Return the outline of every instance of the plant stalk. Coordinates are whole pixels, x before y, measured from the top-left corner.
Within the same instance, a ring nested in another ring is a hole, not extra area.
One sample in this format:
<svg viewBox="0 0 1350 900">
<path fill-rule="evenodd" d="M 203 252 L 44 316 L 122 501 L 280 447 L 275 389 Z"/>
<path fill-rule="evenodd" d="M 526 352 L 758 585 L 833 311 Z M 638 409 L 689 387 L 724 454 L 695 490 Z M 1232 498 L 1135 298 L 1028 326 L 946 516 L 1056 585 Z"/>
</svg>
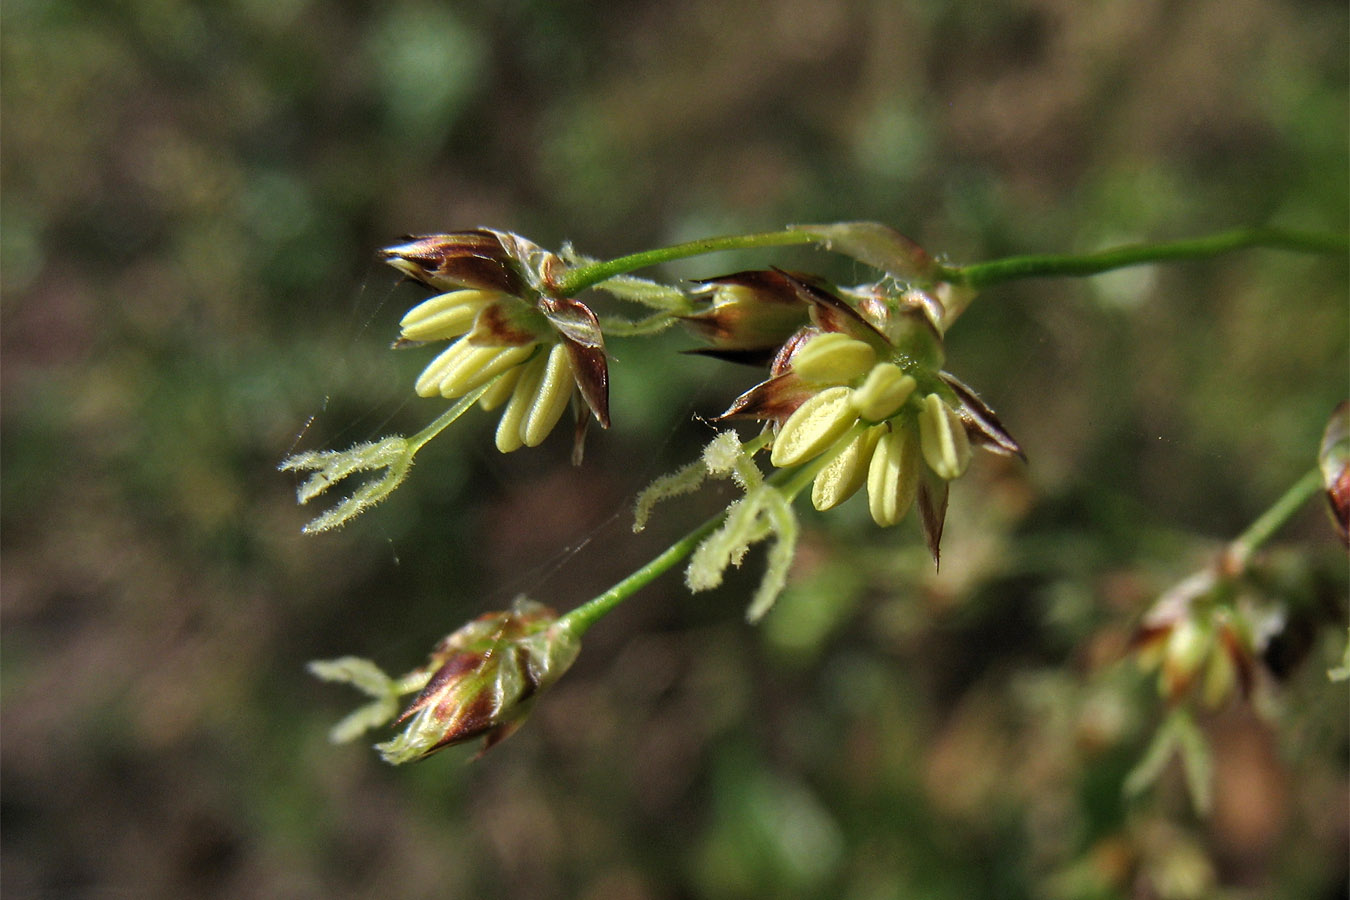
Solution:
<svg viewBox="0 0 1350 900">
<path fill-rule="evenodd" d="M 1226 567 L 1231 566 L 1233 571 L 1242 571 L 1251 555 L 1267 541 L 1310 499 L 1322 490 L 1323 484 L 1320 469 L 1314 468 L 1304 475 L 1242 533 L 1229 544 L 1224 554 Z"/>
<path fill-rule="evenodd" d="M 636 253 L 578 267 L 567 272 L 560 278 L 556 288 L 565 296 L 571 296 L 586 288 L 621 274 L 675 260 L 719 251 L 806 244 L 817 241 L 815 236 L 805 232 L 786 231 L 736 235 L 702 239 Z"/>
<path fill-rule="evenodd" d="M 1056 276 L 1088 276 L 1125 267 L 1164 262 L 1202 259 L 1242 249 L 1265 248 L 1307 253 L 1329 254 L 1350 252 L 1350 236 L 1279 228 L 1236 229 L 1204 237 L 1171 242 L 1128 245 L 1090 254 L 1056 254 L 1016 256 L 963 266 L 940 266 L 935 279 L 978 289 L 1016 279 Z"/>
</svg>

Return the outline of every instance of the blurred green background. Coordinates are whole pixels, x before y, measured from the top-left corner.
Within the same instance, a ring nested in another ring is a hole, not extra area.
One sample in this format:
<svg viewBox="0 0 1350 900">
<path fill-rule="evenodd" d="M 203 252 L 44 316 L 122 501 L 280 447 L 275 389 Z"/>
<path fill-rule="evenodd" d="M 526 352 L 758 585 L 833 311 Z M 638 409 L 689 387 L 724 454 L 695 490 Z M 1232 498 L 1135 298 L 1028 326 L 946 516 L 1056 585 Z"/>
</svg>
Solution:
<svg viewBox="0 0 1350 900">
<path fill-rule="evenodd" d="M 690 598 L 670 575 L 591 631 L 579 662 L 518 735 L 475 764 L 463 750 L 392 770 L 361 745 L 331 747 L 325 731 L 360 698 L 306 676 L 305 661 L 354 653 L 401 672 L 461 622 L 523 593 L 567 609 L 626 574 L 732 494 L 669 504 L 647 534 L 628 533 L 632 493 L 693 456 L 710 431 L 691 416 L 716 414 L 756 373 L 677 354 L 686 337 L 613 344 L 614 430 L 593 434 L 583 468 L 568 466 L 566 437 L 504 458 L 491 451 L 492 416 L 473 415 L 427 449 L 401 492 L 338 534 L 304 538 L 284 455 L 417 429 L 442 409 L 409 390 L 426 354 L 386 352 L 401 312 L 418 299 L 372 252 L 403 234 L 488 225 L 599 256 L 787 222 L 880 219 L 957 262 L 1025 252 L 1069 252 L 1266 223 L 1344 231 L 1347 220 L 1347 5 L 1333 0 L 914 2 L 793 0 L 765 4 L 500 0 L 496 3 L 112 0 L 5 0 L 0 24 L 3 527 L 3 892 L 16 897 L 580 897 L 596 900 L 702 897 L 1344 897 L 1347 853 L 1346 698 L 1324 676 L 1344 642 L 1345 558 L 1318 510 L 1306 510 L 1281 536 L 1280 567 L 1310 639 L 1259 697 L 1206 716 L 1218 773 L 1214 816 L 1196 820 L 1173 769 L 1150 796 L 1127 804 L 1119 789 L 1162 712 L 1149 686 L 1119 661 L 1128 630 L 1155 596 L 1238 532 L 1310 466 L 1326 416 L 1348 389 L 1346 260 L 1258 252 L 1077 282 L 1030 281 L 989 291 L 949 335 L 950 368 L 982 392 L 1028 451 L 1028 466 L 982 456 L 954 491 L 941 573 L 932 573 L 915 526 L 875 530 L 858 500 L 826 517 L 807 512 L 796 585 L 760 629 L 742 623 L 757 561 L 722 591 Z M 767 263 L 812 268 L 847 282 L 868 272 L 797 249 L 706 259 L 663 274 L 694 278 Z"/>
</svg>

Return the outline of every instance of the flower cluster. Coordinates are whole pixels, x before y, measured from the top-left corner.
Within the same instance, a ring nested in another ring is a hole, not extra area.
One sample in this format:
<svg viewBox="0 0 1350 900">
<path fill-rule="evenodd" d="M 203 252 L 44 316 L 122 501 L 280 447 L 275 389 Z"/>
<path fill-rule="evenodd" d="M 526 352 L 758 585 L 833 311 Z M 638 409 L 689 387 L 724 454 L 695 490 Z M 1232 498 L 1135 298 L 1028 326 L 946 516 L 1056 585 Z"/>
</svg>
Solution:
<svg viewBox="0 0 1350 900">
<path fill-rule="evenodd" d="M 398 736 L 376 746 L 388 763 L 399 764 L 422 759 L 444 748 L 484 738 L 483 753 L 513 733 L 524 720 L 535 697 L 559 679 L 573 663 L 580 651 L 580 639 L 570 619 L 560 619 L 546 606 L 521 597 L 511 610 L 484 614 L 444 638 L 431 653 L 427 664 L 395 681 L 369 661 L 352 657 L 310 663 L 310 671 L 325 680 L 347 682 L 376 699 L 341 722 L 333 731 L 333 741 L 348 742 L 369 729 L 382 726 L 395 717 L 398 697 L 416 690 L 418 694 L 393 723 L 406 726 Z"/>
<path fill-rule="evenodd" d="M 491 383 L 479 402 L 487 411 L 505 405 L 496 434 L 496 446 L 503 452 L 540 444 L 555 427 L 577 392 L 595 419 L 609 427 L 608 374 L 603 335 L 594 313 L 585 305 L 557 291 L 556 278 L 564 265 L 555 255 L 514 234 L 484 229 L 418 237 L 382 250 L 383 258 L 410 278 L 440 293 L 415 306 L 403 318 L 397 347 L 411 347 L 434 341 L 453 341 L 425 367 L 414 385 L 418 396 L 456 398 Z M 578 410 L 578 434 L 588 419 L 584 410 Z"/>
<path fill-rule="evenodd" d="M 948 483 L 963 474 L 970 462 L 972 445 L 1020 457 L 1022 451 L 991 410 L 969 388 L 940 368 L 944 359 L 941 336 L 942 305 L 932 294 L 915 288 L 887 291 L 884 284 L 837 292 L 818 281 L 776 270 L 766 273 L 737 273 L 732 284 L 737 290 L 735 324 L 750 322 L 757 331 L 763 318 L 742 311 L 753 305 L 776 311 L 794 302 L 810 319 L 784 342 L 773 360 L 769 378 L 737 398 L 720 418 L 744 417 L 770 421 L 776 429 L 769 461 L 780 469 L 820 461 L 812 486 L 812 503 L 819 511 L 832 508 L 867 486 L 870 513 L 879 526 L 895 525 L 917 503 L 930 547 L 936 558 L 945 514 Z M 718 335 L 724 346 L 737 347 L 745 331 L 725 328 Z M 724 322 L 730 317 L 715 318 L 717 297 L 706 319 Z M 774 322 L 788 321 L 781 313 Z"/>
<path fill-rule="evenodd" d="M 1170 703 L 1178 703 L 1197 685 L 1202 701 L 1211 708 L 1222 704 L 1238 688 L 1245 697 L 1254 687 L 1259 653 L 1280 622 L 1260 616 L 1251 600 L 1239 597 L 1237 580 L 1211 567 L 1187 577 L 1162 595 L 1143 619 L 1131 643 L 1140 667 L 1158 672 L 1158 690 Z"/>
</svg>

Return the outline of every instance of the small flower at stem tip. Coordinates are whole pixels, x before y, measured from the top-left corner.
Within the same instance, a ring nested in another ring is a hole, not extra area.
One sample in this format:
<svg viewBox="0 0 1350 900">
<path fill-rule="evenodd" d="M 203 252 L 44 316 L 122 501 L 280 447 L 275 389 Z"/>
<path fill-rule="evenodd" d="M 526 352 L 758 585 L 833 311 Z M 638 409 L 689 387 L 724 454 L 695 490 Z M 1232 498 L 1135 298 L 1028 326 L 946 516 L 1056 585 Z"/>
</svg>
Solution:
<svg viewBox="0 0 1350 900">
<path fill-rule="evenodd" d="M 435 340 L 454 340 L 425 367 L 413 385 L 418 396 L 456 398 L 498 379 L 479 402 L 485 410 L 507 404 L 506 420 L 498 426 L 497 446 L 504 452 L 541 443 L 559 420 L 575 389 L 581 397 L 573 458 L 578 461 L 587 410 L 605 427 L 609 426 L 608 368 L 602 332 L 595 314 L 579 300 L 558 295 L 557 283 L 564 265 L 559 257 L 514 234 L 486 229 L 468 231 L 419 237 L 381 251 L 386 261 L 416 281 L 443 292 L 413 307 L 402 319 L 400 337 L 394 347 L 408 347 Z"/>
<path fill-rule="evenodd" d="M 574 661 L 580 650 L 579 638 L 547 606 L 521 598 L 510 611 L 482 615 L 442 640 L 432 653 L 425 670 L 432 672 L 423 689 L 395 722 L 406 726 L 399 736 L 376 746 L 386 761 L 394 765 L 422 759 L 443 748 L 485 737 L 483 753 L 504 739 L 520 726 L 536 696 L 557 681 Z"/>
</svg>

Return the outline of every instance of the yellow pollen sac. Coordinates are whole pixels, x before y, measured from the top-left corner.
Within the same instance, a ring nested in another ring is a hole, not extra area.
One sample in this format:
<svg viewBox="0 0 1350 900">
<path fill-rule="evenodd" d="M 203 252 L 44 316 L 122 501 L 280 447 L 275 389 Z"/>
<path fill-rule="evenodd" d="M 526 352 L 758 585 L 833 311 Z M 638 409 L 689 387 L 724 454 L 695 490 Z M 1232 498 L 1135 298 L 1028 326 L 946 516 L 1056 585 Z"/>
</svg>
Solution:
<svg viewBox="0 0 1350 900">
<path fill-rule="evenodd" d="M 480 408 L 485 411 L 492 411 L 508 401 L 512 394 L 524 370 L 535 363 L 532 359 L 530 362 L 524 365 L 519 365 L 502 374 L 482 396 L 479 401 Z"/>
<path fill-rule="evenodd" d="M 498 296 L 496 292 L 473 290 L 460 290 L 434 296 L 410 309 L 400 322 L 401 338 L 411 341 L 447 340 L 460 336 L 470 329 L 479 312 Z"/>
<path fill-rule="evenodd" d="M 809 338 L 792 358 L 792 370 L 803 380 L 817 384 L 841 384 L 852 381 L 866 373 L 876 361 L 875 351 L 866 343 L 840 333 L 828 333 Z"/>
<path fill-rule="evenodd" d="M 934 393 L 925 396 L 919 416 L 920 440 L 923 457 L 932 471 L 945 480 L 952 480 L 963 474 L 971 459 L 971 450 L 965 428 L 958 414 Z"/>
<path fill-rule="evenodd" d="M 782 426 L 774 442 L 770 458 L 773 465 L 780 468 L 799 464 L 819 454 L 845 433 L 857 418 L 850 402 L 851 389 L 842 386 L 827 389 L 811 397 L 789 416 Z"/>
<path fill-rule="evenodd" d="M 495 437 L 496 445 L 500 452 L 509 453 L 523 446 L 537 447 L 548 435 L 565 412 L 572 394 L 574 376 L 567 350 L 562 344 L 555 344 L 547 354 L 542 354 L 524 368 L 499 422 Z"/>
<path fill-rule="evenodd" d="M 874 426 L 858 436 L 815 477 L 812 487 L 812 504 L 818 510 L 823 511 L 834 507 L 851 497 L 867 479 L 869 462 L 875 447 L 885 428 L 881 426 Z"/>
<path fill-rule="evenodd" d="M 905 517 L 914 502 L 918 487 L 920 454 L 912 427 L 892 427 L 881 435 L 873 452 L 867 478 L 869 509 L 875 522 L 882 527 L 894 526 Z"/>
<path fill-rule="evenodd" d="M 415 384 L 415 392 L 422 397 L 433 397 L 440 395 L 440 384 L 446 373 L 459 364 L 460 359 L 469 347 L 466 341 L 461 340 L 453 343 L 434 358 L 422 371 Z"/>
<path fill-rule="evenodd" d="M 528 359 L 535 352 L 536 344 L 528 344 L 523 346 L 469 346 L 452 367 L 447 370 L 439 385 L 440 394 L 447 398 L 457 397 L 475 389 L 500 374 Z M 467 339 L 461 339 L 457 344 L 467 344 Z"/>
<path fill-rule="evenodd" d="M 888 418 L 898 411 L 916 388 L 915 378 L 903 373 L 899 367 L 892 363 L 881 363 L 872 368 L 861 386 L 854 391 L 853 402 L 861 419 L 872 422 L 880 422 Z"/>
</svg>

